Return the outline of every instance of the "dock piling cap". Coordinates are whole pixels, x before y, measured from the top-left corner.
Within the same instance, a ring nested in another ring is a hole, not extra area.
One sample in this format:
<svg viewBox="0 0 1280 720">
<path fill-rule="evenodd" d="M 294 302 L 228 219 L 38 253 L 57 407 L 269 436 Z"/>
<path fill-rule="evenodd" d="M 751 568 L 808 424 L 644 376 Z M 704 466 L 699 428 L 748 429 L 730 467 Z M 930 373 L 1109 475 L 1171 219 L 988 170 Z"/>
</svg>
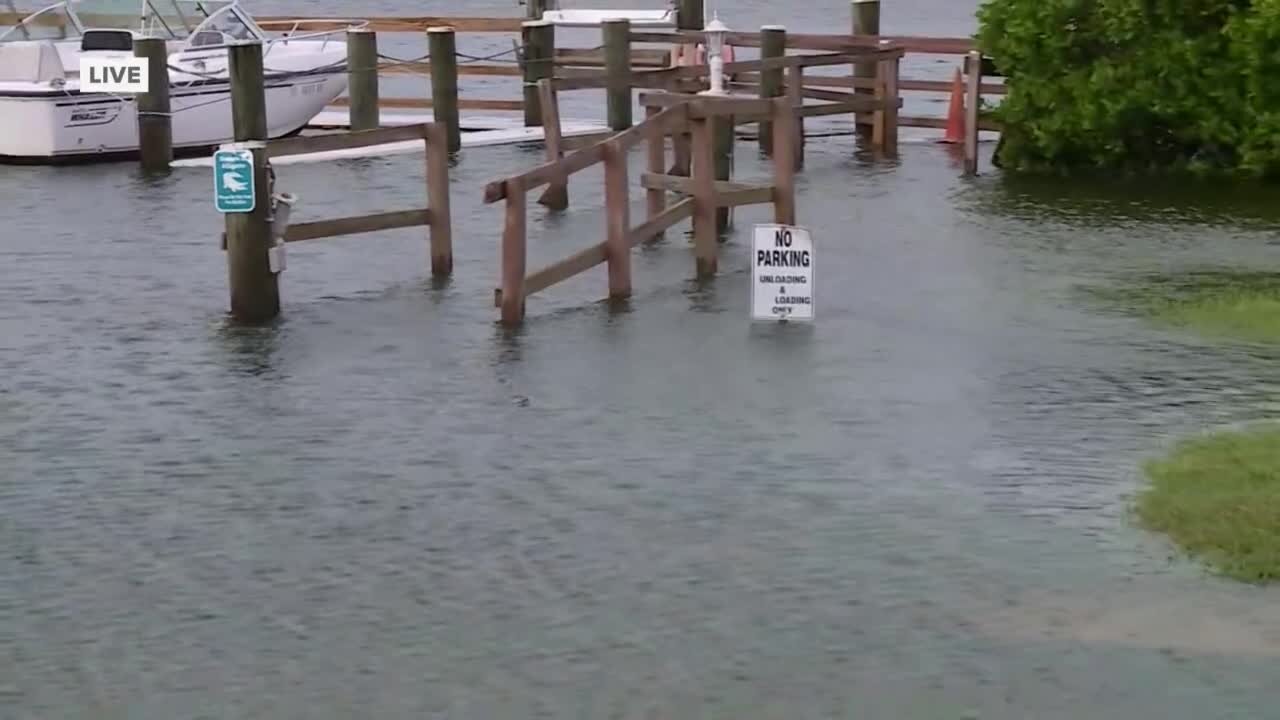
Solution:
<svg viewBox="0 0 1280 720">
<path fill-rule="evenodd" d="M 427 33 L 455 33 L 455 28 L 452 26 L 432 26 L 427 29 Z"/>
</svg>

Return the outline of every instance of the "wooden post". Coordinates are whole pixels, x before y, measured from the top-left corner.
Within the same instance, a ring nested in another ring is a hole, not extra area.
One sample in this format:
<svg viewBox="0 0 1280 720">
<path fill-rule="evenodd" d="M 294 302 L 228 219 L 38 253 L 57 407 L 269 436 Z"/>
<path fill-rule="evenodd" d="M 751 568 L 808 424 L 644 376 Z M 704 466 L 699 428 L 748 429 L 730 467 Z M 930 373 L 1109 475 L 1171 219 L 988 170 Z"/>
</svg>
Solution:
<svg viewBox="0 0 1280 720">
<path fill-rule="evenodd" d="M 546 158 L 548 162 L 554 162 L 563 158 L 563 149 L 558 101 L 558 97 L 552 79 L 543 79 L 538 81 L 538 89 L 543 116 L 542 124 L 544 128 Z M 550 182 L 538 202 L 551 210 L 565 210 L 568 206 L 568 176 L 564 175 Z"/>
<path fill-rule="evenodd" d="M 706 117 L 692 120 L 692 172 L 695 209 L 693 218 L 696 271 L 696 276 L 700 279 L 714 276 L 717 271 L 717 204 L 715 182 L 714 140 L 712 136 L 712 121 Z"/>
<path fill-rule="evenodd" d="M 691 136 L 687 126 L 676 130 L 672 133 L 673 153 L 673 164 L 667 174 L 677 176 L 691 177 L 692 154 L 691 145 Z"/>
<path fill-rule="evenodd" d="M 527 12 L 527 16 L 530 20 L 534 20 L 538 21 L 542 20 L 544 15 L 547 10 L 552 8 L 555 3 L 548 0 L 525 0 Z"/>
<path fill-rule="evenodd" d="M 228 48 L 231 87 L 234 139 L 249 145 L 253 155 L 256 197 L 254 211 L 250 213 L 229 213 L 225 214 L 226 250 L 229 273 L 231 314 L 236 320 L 247 323 L 267 322 L 278 316 L 280 309 L 278 278 L 270 269 L 269 251 L 274 241 L 271 236 L 270 209 L 271 190 L 269 184 L 265 142 L 268 138 L 263 71 L 263 48 L 259 40 L 234 43 Z"/>
<path fill-rule="evenodd" d="M 448 151 L 453 154 L 461 149 L 459 108 L 458 107 L 458 84 L 455 31 L 452 27 L 439 26 L 427 29 L 431 70 L 433 120 L 446 127 L 448 140 Z"/>
<path fill-rule="evenodd" d="M 429 216 L 429 243 L 431 259 L 431 271 L 433 276 L 442 277 L 451 275 L 453 266 L 451 215 L 449 183 L 449 166 L 448 135 L 446 127 L 436 122 L 424 125 L 424 140 L 426 144 L 426 170 Z"/>
<path fill-rule="evenodd" d="M 761 58 L 766 59 L 786 56 L 786 28 L 779 25 L 761 27 Z M 760 75 L 760 98 L 773 98 L 783 95 L 784 71 L 780 68 L 775 70 L 763 70 Z M 772 139 L 773 133 L 772 124 L 768 121 L 760 121 L 758 130 L 760 149 L 768 154 L 772 154 Z"/>
<path fill-rule="evenodd" d="M 515 326 L 522 322 L 525 312 L 524 282 L 526 270 L 526 190 L 518 180 L 506 180 L 506 202 L 501 254 L 502 261 L 501 274 L 501 319 L 504 325 Z"/>
<path fill-rule="evenodd" d="M 538 80 L 554 77 L 555 35 L 555 25 L 548 21 L 539 20 L 522 23 L 524 86 L 523 90 L 525 126 L 530 127 L 543 125 L 543 112 L 539 97 Z"/>
<path fill-rule="evenodd" d="M 681 30 L 702 31 L 705 25 L 704 12 L 704 0 L 679 0 L 677 11 L 677 27 Z"/>
<path fill-rule="evenodd" d="M 147 59 L 149 70 L 149 86 L 147 92 L 139 95 L 137 99 L 137 118 L 141 168 L 148 172 L 167 172 L 173 159 L 172 138 L 172 124 L 167 53 L 167 47 L 163 38 L 137 38 L 134 42 L 135 57 Z"/>
<path fill-rule="evenodd" d="M 713 132 L 715 175 L 716 180 L 723 181 L 728 181 L 732 179 L 732 171 L 734 147 L 734 138 L 735 124 L 732 116 L 716 116 L 711 121 Z M 718 207 L 716 213 L 716 227 L 718 236 L 729 228 L 731 215 L 731 207 Z"/>
<path fill-rule="evenodd" d="M 380 125 L 377 34 L 365 26 L 364 28 L 352 28 L 347 31 L 347 58 L 349 81 L 348 86 L 350 127 L 353 132 L 377 129 Z"/>
<path fill-rule="evenodd" d="M 796 221 L 795 194 L 795 174 L 798 164 L 793 152 L 796 147 L 794 141 L 796 124 L 796 117 L 789 100 L 782 98 L 774 101 L 772 113 L 774 117 L 775 151 L 773 155 L 774 179 L 773 197 L 776 223 L 788 225 L 794 225 Z"/>
<path fill-rule="evenodd" d="M 851 6 L 852 14 L 852 34 L 857 35 L 880 36 L 880 0 L 852 0 Z M 877 63 L 873 62 L 856 63 L 853 70 L 854 79 L 875 79 L 877 75 Z M 867 118 L 863 116 L 855 116 L 855 125 L 862 137 L 866 137 L 868 133 Z M 858 94 L 870 95 L 874 94 L 874 90 L 863 88 L 855 88 L 854 92 Z"/>
<path fill-rule="evenodd" d="M 629 178 L 626 148 L 612 141 L 605 145 L 605 188 L 607 233 L 606 238 L 608 270 L 609 296 L 612 300 L 629 297 L 632 292 L 630 256 L 632 251 L 629 240 L 630 228 Z"/>
<path fill-rule="evenodd" d="M 665 129 L 658 123 L 646 126 L 647 162 L 646 168 L 649 173 L 662 174 L 665 170 Z M 648 188 L 646 192 L 646 206 L 648 219 L 652 219 L 663 212 L 666 207 L 666 191 L 662 189 Z M 661 112 L 661 108 L 651 106 L 646 109 L 647 117 L 651 117 Z M 662 238 L 666 233 L 662 233 L 652 238 L 656 240 Z"/>
<path fill-rule="evenodd" d="M 979 107 L 981 99 L 982 60 L 980 52 L 972 51 L 968 54 L 967 63 L 967 77 L 965 117 L 965 172 L 968 176 L 977 174 L 978 168 Z"/>
<path fill-rule="evenodd" d="M 705 26 L 704 0 L 677 0 L 676 24 L 678 30 L 687 31 L 702 32 Z M 696 43 L 676 45 L 673 49 L 673 58 L 685 58 L 692 57 L 695 53 Z"/>
<path fill-rule="evenodd" d="M 878 64 L 876 98 L 883 103 L 883 108 L 874 114 L 872 144 L 878 150 L 889 155 L 897 154 L 899 129 L 899 57 L 881 59 Z M 892 44 L 888 41 L 880 41 L 881 48 L 886 49 Z"/>
<path fill-rule="evenodd" d="M 632 127 L 631 55 L 630 44 L 630 21 L 624 18 L 605 19 L 602 24 L 607 88 L 607 115 L 609 128 L 618 132 Z"/>
<path fill-rule="evenodd" d="M 788 69 L 787 86 L 787 100 L 792 110 L 793 122 L 789 125 L 792 129 L 791 142 L 794 148 L 793 155 L 796 170 L 803 169 L 805 158 L 805 146 L 804 123 L 802 118 L 799 114 L 803 105 L 803 67 L 795 65 Z"/>
</svg>

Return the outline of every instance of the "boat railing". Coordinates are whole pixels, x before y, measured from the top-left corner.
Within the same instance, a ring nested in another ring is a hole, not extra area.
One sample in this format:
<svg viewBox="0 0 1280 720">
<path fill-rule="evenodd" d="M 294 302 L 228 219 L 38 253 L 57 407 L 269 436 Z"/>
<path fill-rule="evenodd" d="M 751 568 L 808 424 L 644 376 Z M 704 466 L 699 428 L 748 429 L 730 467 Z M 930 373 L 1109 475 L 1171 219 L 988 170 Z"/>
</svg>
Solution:
<svg viewBox="0 0 1280 720">
<path fill-rule="evenodd" d="M 270 47 L 276 44 L 287 44 L 291 41 L 325 38 L 320 50 L 326 49 L 330 38 L 339 34 L 344 34 L 351 30 L 367 28 L 370 24 L 369 19 L 341 19 L 326 18 L 322 19 L 297 19 L 289 29 L 280 37 L 267 38 L 264 53 L 269 51 Z M 314 25 L 320 28 L 308 32 L 307 28 Z"/>
</svg>

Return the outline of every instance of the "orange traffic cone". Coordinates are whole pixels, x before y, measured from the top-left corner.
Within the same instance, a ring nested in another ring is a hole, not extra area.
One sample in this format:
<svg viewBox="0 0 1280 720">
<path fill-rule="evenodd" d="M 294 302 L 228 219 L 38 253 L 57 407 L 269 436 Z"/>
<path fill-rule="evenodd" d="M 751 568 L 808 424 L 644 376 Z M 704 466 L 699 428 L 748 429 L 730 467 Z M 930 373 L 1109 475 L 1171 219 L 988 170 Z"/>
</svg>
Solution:
<svg viewBox="0 0 1280 720">
<path fill-rule="evenodd" d="M 961 72 L 958 68 L 955 72 L 944 138 L 940 142 L 948 144 L 958 144 L 964 142 L 965 116 L 964 84 Z"/>
</svg>

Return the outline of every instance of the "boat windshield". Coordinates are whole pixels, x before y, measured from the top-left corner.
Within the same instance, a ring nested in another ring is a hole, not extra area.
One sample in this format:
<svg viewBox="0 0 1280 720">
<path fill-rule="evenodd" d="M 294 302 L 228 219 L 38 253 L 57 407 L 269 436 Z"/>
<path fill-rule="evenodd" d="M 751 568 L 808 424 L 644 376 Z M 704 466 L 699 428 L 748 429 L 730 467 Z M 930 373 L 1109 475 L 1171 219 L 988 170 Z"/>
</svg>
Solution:
<svg viewBox="0 0 1280 720">
<path fill-rule="evenodd" d="M 0 28 L 0 41 L 41 40 L 62 40 L 79 38 L 85 30 L 129 30 L 152 36 L 180 40 L 191 38 L 191 44 L 198 46 L 220 45 L 232 41 L 264 37 L 261 31 L 235 7 L 235 0 L 66 0 L 31 14 L 15 26 L 7 29 Z M 0 7 L 7 7 L 12 17 L 22 17 L 12 0 L 0 0 Z"/>
<path fill-rule="evenodd" d="M 208 18 L 233 5 L 232 0 L 71 0 L 71 9 L 84 28 L 103 29 L 124 29 L 137 30 L 145 34 L 176 39 L 186 38 Z"/>
</svg>

